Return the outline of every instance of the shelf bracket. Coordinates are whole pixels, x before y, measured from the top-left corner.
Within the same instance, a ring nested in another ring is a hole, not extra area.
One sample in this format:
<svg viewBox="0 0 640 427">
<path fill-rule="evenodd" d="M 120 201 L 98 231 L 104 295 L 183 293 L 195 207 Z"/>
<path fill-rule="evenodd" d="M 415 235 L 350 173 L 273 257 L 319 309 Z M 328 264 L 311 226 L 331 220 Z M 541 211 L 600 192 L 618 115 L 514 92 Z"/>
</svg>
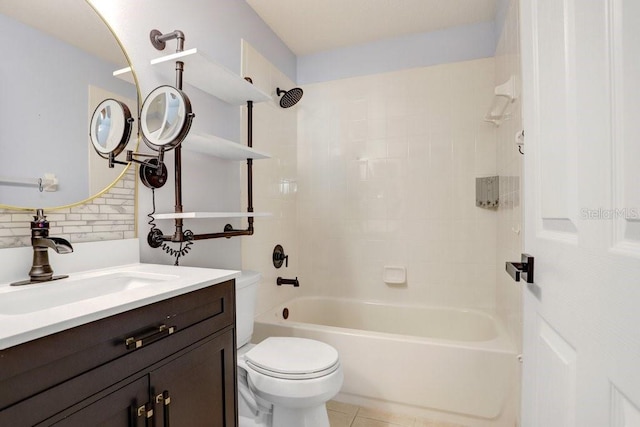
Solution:
<svg viewBox="0 0 640 427">
<path fill-rule="evenodd" d="M 223 232 L 211 233 L 193 234 L 187 231 L 183 233 L 183 218 L 175 218 L 175 231 L 173 235 L 163 235 L 162 231 L 157 228 L 153 227 L 148 234 L 147 241 L 150 246 L 154 248 L 164 247 L 164 242 L 184 243 L 199 240 L 204 240 L 220 238 L 227 238 L 245 236 L 250 236 L 254 234 L 254 216 L 250 215 L 247 217 L 248 223 L 247 229 L 234 229 L 231 224 L 226 224 Z M 177 147 L 175 160 L 176 166 L 176 173 L 175 196 L 176 200 L 175 213 L 182 213 L 181 186 L 180 172 L 181 166 L 181 158 L 178 153 L 180 147 Z M 251 215 L 254 211 L 253 202 L 253 159 L 247 159 L 247 212 Z M 247 143 L 248 147 L 252 148 L 253 128 L 252 130 L 253 114 L 253 101 L 247 101 L 247 121 L 248 131 L 247 136 L 248 140 Z"/>
</svg>

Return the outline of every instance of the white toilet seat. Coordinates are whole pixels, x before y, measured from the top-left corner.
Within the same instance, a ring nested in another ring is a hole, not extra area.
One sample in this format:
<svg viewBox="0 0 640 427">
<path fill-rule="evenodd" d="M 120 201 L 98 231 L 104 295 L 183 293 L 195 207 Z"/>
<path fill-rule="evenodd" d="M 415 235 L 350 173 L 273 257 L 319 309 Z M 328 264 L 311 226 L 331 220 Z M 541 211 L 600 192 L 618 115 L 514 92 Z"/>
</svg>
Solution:
<svg viewBox="0 0 640 427">
<path fill-rule="evenodd" d="M 291 408 L 302 408 L 324 403 L 337 394 L 343 382 L 343 374 L 337 351 L 329 345 L 318 341 L 292 337 L 269 337 L 257 345 L 249 344 L 238 350 L 238 368 L 246 372 L 247 385 L 256 399 Z"/>
<path fill-rule="evenodd" d="M 298 380 L 320 378 L 330 374 L 339 368 L 339 357 L 337 351 L 332 347 L 322 342 L 303 338 L 283 337 L 270 337 L 246 352 L 244 356 L 247 365 L 253 370 L 265 375 L 279 379 Z"/>
</svg>

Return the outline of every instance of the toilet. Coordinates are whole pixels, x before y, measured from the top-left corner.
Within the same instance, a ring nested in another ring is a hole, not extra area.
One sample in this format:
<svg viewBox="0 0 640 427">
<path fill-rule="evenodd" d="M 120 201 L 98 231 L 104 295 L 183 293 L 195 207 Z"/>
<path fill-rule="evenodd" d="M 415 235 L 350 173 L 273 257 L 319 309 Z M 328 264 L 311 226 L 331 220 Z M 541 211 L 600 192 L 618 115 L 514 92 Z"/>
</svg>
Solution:
<svg viewBox="0 0 640 427">
<path fill-rule="evenodd" d="M 257 295 L 257 286 L 261 277 L 258 272 L 244 271 L 236 281 L 236 317 L 238 380 L 239 427 L 330 427 L 325 403 L 337 394 L 343 384 L 343 373 L 338 353 L 331 345 L 314 340 L 291 337 L 270 337 L 258 344 L 250 344 L 253 331 L 254 312 Z"/>
</svg>

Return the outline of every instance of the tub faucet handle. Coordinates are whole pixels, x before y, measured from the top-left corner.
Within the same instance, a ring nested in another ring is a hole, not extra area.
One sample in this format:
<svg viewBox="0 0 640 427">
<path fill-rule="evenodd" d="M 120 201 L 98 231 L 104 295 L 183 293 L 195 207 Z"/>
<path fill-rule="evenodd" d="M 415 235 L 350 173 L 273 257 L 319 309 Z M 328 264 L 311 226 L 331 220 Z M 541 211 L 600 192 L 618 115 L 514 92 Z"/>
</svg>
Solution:
<svg viewBox="0 0 640 427">
<path fill-rule="evenodd" d="M 283 262 L 285 263 L 285 267 L 288 267 L 288 255 L 285 255 L 284 250 L 282 246 L 278 244 L 274 248 L 272 258 L 273 264 L 275 268 L 279 268 L 282 266 Z"/>
</svg>

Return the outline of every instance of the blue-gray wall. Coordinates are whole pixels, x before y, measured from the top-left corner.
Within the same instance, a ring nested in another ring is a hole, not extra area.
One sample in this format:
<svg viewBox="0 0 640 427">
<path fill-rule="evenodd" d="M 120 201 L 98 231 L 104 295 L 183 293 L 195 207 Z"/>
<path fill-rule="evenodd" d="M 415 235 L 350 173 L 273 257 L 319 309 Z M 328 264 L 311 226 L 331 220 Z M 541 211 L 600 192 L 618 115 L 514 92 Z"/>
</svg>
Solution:
<svg viewBox="0 0 640 427">
<path fill-rule="evenodd" d="M 357 76 L 395 71 L 404 69 L 490 57 L 495 53 L 494 21 L 489 22 L 406 36 L 341 48 L 319 53 L 298 57 L 298 69 L 297 80 L 299 84 L 305 84 Z"/>
<path fill-rule="evenodd" d="M 493 56 L 503 27 L 510 0 L 497 0 L 496 15 L 492 21 L 457 27 L 426 33 L 415 34 L 347 47 L 297 57 L 297 76 L 296 81 L 300 84 L 306 84 L 352 77 L 434 65 L 489 57 Z"/>
<path fill-rule="evenodd" d="M 16 206 L 56 206 L 69 204 L 89 197 L 88 174 L 87 166 L 89 145 L 88 135 L 89 111 L 88 86 L 93 85 L 135 99 L 136 95 L 135 87 L 121 80 L 113 78 L 112 73 L 118 66 L 91 55 L 86 52 L 5 16 L 0 14 L 0 44 L 4 47 L 0 66 L 0 175 L 19 178 L 41 178 L 45 172 L 55 173 L 60 183 L 58 191 L 40 193 L 33 187 L 28 188 L 0 185 L 0 204 L 8 204 Z"/>
</svg>

